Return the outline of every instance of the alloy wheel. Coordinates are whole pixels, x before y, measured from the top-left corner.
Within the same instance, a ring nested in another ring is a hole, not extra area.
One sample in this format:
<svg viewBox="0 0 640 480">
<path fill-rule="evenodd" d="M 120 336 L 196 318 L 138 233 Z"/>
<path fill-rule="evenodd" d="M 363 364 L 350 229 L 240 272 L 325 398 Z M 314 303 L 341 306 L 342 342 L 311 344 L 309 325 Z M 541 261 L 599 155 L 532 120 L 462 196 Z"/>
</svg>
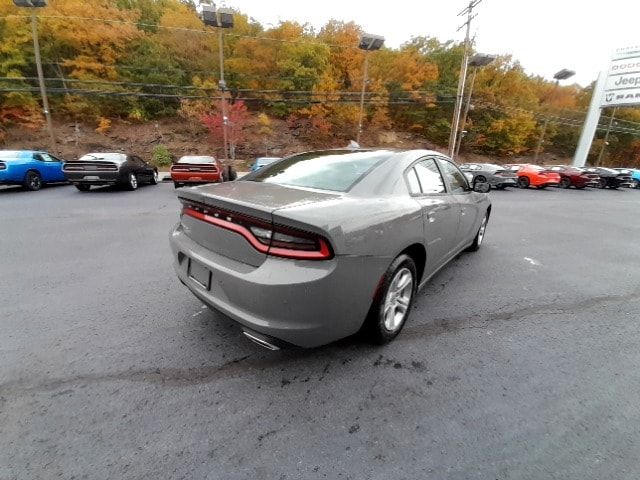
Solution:
<svg viewBox="0 0 640 480">
<path fill-rule="evenodd" d="M 414 289 L 414 280 L 412 272 L 409 268 L 403 267 L 396 272 L 389 286 L 385 299 L 383 310 L 384 326 L 388 331 L 393 332 L 399 329 L 407 316 L 409 305 L 410 305 Z"/>
</svg>

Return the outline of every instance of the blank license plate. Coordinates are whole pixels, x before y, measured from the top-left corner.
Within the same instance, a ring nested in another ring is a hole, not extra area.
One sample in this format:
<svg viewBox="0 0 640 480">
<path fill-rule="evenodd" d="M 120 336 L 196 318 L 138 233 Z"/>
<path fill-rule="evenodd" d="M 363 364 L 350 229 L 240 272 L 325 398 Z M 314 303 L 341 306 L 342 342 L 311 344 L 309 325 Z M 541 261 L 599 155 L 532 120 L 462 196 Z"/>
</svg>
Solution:
<svg viewBox="0 0 640 480">
<path fill-rule="evenodd" d="M 199 262 L 191 258 L 189 261 L 188 276 L 202 286 L 204 289 L 209 290 L 210 284 L 211 272 L 203 265 Z"/>
</svg>

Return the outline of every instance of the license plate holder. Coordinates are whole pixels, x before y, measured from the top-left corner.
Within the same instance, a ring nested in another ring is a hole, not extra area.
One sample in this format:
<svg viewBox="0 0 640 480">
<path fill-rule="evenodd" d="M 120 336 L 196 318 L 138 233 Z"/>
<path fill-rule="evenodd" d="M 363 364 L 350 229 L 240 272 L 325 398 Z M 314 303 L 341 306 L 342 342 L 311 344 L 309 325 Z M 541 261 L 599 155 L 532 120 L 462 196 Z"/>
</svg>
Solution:
<svg viewBox="0 0 640 480">
<path fill-rule="evenodd" d="M 83 180 L 93 181 L 100 180 L 100 177 L 96 175 L 85 175 L 83 178 Z"/>
<path fill-rule="evenodd" d="M 194 281 L 207 291 L 210 289 L 211 281 L 211 271 L 202 264 L 195 260 L 190 258 L 188 268 L 188 277 Z"/>
</svg>

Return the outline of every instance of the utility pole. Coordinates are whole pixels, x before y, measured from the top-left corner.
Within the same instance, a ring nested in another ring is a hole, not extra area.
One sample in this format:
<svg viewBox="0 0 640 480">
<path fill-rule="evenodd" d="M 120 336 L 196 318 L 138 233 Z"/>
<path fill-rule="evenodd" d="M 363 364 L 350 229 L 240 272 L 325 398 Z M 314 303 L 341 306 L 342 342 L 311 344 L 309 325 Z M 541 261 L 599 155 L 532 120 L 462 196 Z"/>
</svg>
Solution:
<svg viewBox="0 0 640 480">
<path fill-rule="evenodd" d="M 611 128 L 612 128 L 614 121 L 615 116 L 617 112 L 617 107 L 614 107 L 608 125 L 605 135 L 604 139 L 597 161 L 596 166 L 600 166 L 603 158 L 606 147 L 607 146 Z"/>
<path fill-rule="evenodd" d="M 449 142 L 449 155 L 453 160 L 454 156 L 458 130 L 460 119 L 468 66 L 469 56 L 471 50 L 470 31 L 472 21 L 477 15 L 473 13 L 474 8 L 483 0 L 471 0 L 466 8 L 457 15 L 460 16 L 467 15 L 467 20 L 456 30 L 458 31 L 464 27 L 466 27 L 464 44 L 464 48 L 458 85 L 450 135 Z"/>
<path fill-rule="evenodd" d="M 50 149 L 55 150 L 56 143 L 50 111 L 42 67 L 38 34 L 38 21 L 35 9 L 47 6 L 47 0 L 14 0 L 14 4 L 19 7 L 23 7 L 30 8 L 31 12 L 31 26 L 33 41 L 36 65 L 39 83 L 39 87 L 42 100 L 42 105 L 47 127 L 48 133 L 50 137 Z"/>
</svg>

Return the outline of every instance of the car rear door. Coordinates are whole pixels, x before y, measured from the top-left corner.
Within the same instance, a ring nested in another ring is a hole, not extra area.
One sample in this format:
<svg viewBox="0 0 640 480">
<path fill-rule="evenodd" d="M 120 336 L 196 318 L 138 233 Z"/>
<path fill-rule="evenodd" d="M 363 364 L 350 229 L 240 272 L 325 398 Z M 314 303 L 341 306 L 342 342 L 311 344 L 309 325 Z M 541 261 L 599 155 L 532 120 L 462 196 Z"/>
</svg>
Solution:
<svg viewBox="0 0 640 480">
<path fill-rule="evenodd" d="M 425 242 L 427 253 L 427 273 L 433 272 L 449 260 L 456 246 L 456 233 L 458 228 L 459 214 L 459 207 L 447 192 L 443 178 L 434 158 L 426 158 L 418 161 L 407 170 L 406 175 L 412 197 L 421 205 L 423 215 Z"/>
<path fill-rule="evenodd" d="M 476 194 L 471 188 L 465 176 L 455 164 L 449 160 L 443 157 L 438 157 L 438 163 L 440 167 L 449 192 L 453 201 L 459 207 L 459 221 L 456 236 L 455 246 L 456 251 L 472 241 L 479 227 L 480 219 L 480 208 L 481 194 Z"/>
</svg>

